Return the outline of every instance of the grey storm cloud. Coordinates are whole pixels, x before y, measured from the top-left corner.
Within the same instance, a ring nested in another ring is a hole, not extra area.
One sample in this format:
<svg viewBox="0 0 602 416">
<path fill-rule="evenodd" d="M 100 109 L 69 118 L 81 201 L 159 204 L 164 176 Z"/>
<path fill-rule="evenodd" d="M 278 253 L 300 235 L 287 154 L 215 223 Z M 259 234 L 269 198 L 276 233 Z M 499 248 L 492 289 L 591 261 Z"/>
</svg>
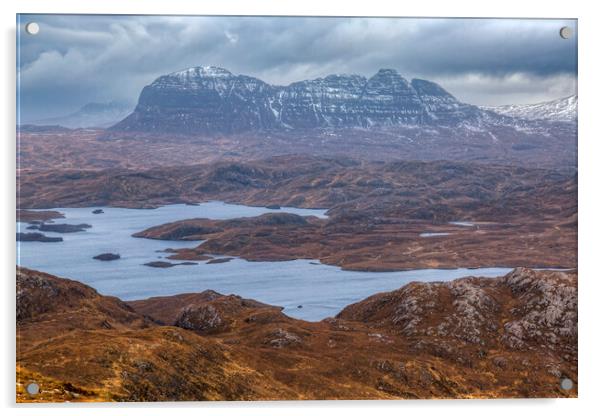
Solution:
<svg viewBox="0 0 602 416">
<path fill-rule="evenodd" d="M 324 76 L 333 73 L 354 73 L 370 76 L 381 68 L 394 68 L 407 78 L 426 78 L 440 83 L 459 98 L 470 103 L 491 105 L 542 101 L 576 93 L 577 36 L 565 41 L 559 37 L 559 27 L 570 26 L 576 34 L 576 20 L 361 18 L 286 17 L 125 16 L 61 15 L 21 15 L 19 19 L 19 38 L 20 111 L 23 120 L 61 115 L 74 110 L 89 102 L 122 101 L 135 102 L 141 89 L 160 75 L 196 65 L 217 65 L 236 73 L 251 75 L 270 83 L 284 85 L 299 80 Z M 40 33 L 34 36 L 24 34 L 24 24 L 35 20 L 40 26 Z"/>
</svg>

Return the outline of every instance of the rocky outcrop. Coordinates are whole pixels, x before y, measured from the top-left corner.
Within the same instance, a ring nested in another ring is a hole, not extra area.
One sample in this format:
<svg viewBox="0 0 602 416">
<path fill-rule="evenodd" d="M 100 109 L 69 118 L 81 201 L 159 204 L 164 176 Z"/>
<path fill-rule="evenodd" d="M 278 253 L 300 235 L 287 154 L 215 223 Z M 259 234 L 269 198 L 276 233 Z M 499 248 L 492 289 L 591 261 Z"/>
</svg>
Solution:
<svg viewBox="0 0 602 416">
<path fill-rule="evenodd" d="M 217 264 L 226 263 L 232 260 L 234 258 L 230 258 L 226 257 L 228 258 L 218 258 L 209 260 L 206 264 Z"/>
<path fill-rule="evenodd" d="M 378 294 L 356 304 L 346 307 L 336 318 L 359 321 L 381 328 L 388 328 L 405 336 L 429 336 L 435 339 L 448 339 L 453 338 L 472 344 L 492 348 L 502 345 L 511 350 L 532 350 L 545 346 L 545 350 L 558 350 L 576 358 L 577 332 L 577 281 L 575 272 L 537 271 L 518 267 L 511 273 L 501 278 L 493 279 L 470 277 L 442 283 L 412 283 L 398 290 L 384 294 Z"/>
<path fill-rule="evenodd" d="M 151 317 L 155 320 L 164 324 L 173 325 L 183 309 L 194 304 L 209 302 L 222 296 L 221 294 L 212 290 L 206 290 L 199 293 L 188 293 L 169 296 L 152 297 L 147 299 L 130 301 L 127 303 L 140 313 Z"/>
<path fill-rule="evenodd" d="M 267 311 L 279 315 L 282 308 L 267 305 L 253 300 L 246 299 L 233 295 L 226 296 L 216 293 L 204 300 L 191 303 L 182 308 L 178 314 L 174 324 L 175 326 L 205 334 L 229 331 L 240 325 L 239 321 L 253 321 L 253 316 Z M 283 314 L 280 319 L 286 320 Z"/>
<path fill-rule="evenodd" d="M 122 257 L 118 254 L 114 253 L 103 253 L 93 257 L 93 259 L 99 260 L 102 261 L 112 261 L 120 259 Z"/>
<path fill-rule="evenodd" d="M 83 231 L 92 227 L 91 225 L 87 224 L 53 224 L 44 223 L 40 224 L 38 230 L 48 232 L 67 233 L 71 233 Z"/>
<path fill-rule="evenodd" d="M 577 290 L 575 276 L 561 272 L 538 272 L 528 269 L 520 268 L 503 278 L 503 282 L 521 301 L 510 310 L 510 318 L 503 325 L 503 340 L 510 348 L 526 348 L 535 343 L 547 345 L 551 349 L 561 348 L 566 349 L 568 353 L 576 354 L 576 349 L 572 348 L 573 344 L 566 340 L 574 340 L 576 345 L 577 333 Z M 541 278 L 542 273 L 547 273 L 546 278 Z"/>
<path fill-rule="evenodd" d="M 175 263 L 164 261 L 154 261 L 143 264 L 145 265 L 145 266 L 157 268 L 170 268 L 179 265 L 195 265 L 199 263 L 191 262 L 185 262 Z"/>
<path fill-rule="evenodd" d="M 244 75 L 235 75 L 223 68 L 207 66 L 190 68 L 159 77 L 154 82 L 143 89 L 134 112 L 112 128 L 118 131 L 142 131 L 209 134 L 222 133 L 237 133 L 246 131 L 327 128 L 343 128 L 403 125 L 457 125 L 461 123 L 473 123 L 489 118 L 496 118 L 495 114 L 460 102 L 440 86 L 429 81 L 415 79 L 409 82 L 393 69 L 382 69 L 368 79 L 358 75 L 331 75 L 321 78 L 296 82 L 284 87 L 270 85 L 258 79 Z"/>
<path fill-rule="evenodd" d="M 29 325 L 35 322 L 46 322 L 60 316 L 61 325 L 66 325 L 61 329 L 72 328 L 86 329 L 121 328 L 144 328 L 149 325 L 149 321 L 138 314 L 128 305 L 113 297 L 102 296 L 95 290 L 88 286 L 76 281 L 60 278 L 44 273 L 18 267 L 16 278 L 16 305 L 17 325 Z M 57 327 L 40 325 L 41 333 L 53 333 Z"/>
<path fill-rule="evenodd" d="M 60 237 L 50 237 L 45 235 L 41 233 L 35 232 L 30 233 L 16 232 L 16 241 L 25 242 L 62 242 L 64 238 Z M 40 228 L 37 225 L 36 228 Z"/>
</svg>

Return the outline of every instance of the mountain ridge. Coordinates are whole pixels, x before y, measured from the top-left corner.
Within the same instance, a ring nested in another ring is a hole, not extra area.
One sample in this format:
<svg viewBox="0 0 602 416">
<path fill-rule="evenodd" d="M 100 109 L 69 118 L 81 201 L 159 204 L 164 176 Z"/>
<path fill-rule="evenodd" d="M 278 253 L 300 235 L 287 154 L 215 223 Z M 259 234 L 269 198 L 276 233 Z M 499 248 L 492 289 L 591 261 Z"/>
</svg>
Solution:
<svg viewBox="0 0 602 416">
<path fill-rule="evenodd" d="M 198 66 L 174 72 L 159 77 L 143 89 L 134 112 L 111 128 L 112 130 L 169 132 L 174 133 L 232 133 L 257 130 L 312 128 L 332 127 L 337 128 L 407 125 L 441 125 L 452 126 L 468 121 L 479 123 L 492 118 L 502 120 L 503 117 L 458 100 L 441 86 L 431 81 L 419 79 L 406 80 L 394 69 L 381 69 L 369 79 L 360 75 L 330 75 L 320 78 L 298 81 L 285 86 L 271 85 L 259 79 L 245 75 L 236 75 L 223 68 L 212 66 Z"/>
</svg>

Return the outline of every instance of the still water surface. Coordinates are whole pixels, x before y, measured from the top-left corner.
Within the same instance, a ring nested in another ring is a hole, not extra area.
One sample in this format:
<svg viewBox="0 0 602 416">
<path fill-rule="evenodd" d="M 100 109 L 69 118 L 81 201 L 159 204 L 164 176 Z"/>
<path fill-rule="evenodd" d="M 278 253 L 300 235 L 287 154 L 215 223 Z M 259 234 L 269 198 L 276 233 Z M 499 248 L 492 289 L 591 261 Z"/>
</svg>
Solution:
<svg viewBox="0 0 602 416">
<path fill-rule="evenodd" d="M 298 260 L 279 262 L 250 262 L 236 258 L 226 263 L 208 264 L 204 262 L 191 266 L 183 265 L 165 269 L 148 267 L 142 264 L 152 261 L 165 260 L 169 254 L 159 252 L 167 248 L 195 247 L 199 242 L 168 241 L 133 238 L 132 234 L 149 227 L 183 219 L 198 218 L 224 219 L 255 216 L 270 212 L 287 212 L 307 216 L 327 217 L 324 210 L 283 207 L 279 210 L 230 204 L 215 201 L 194 205 L 170 205 L 155 209 L 131 209 L 104 207 L 78 208 L 55 208 L 66 216 L 54 223 L 89 224 L 93 227 L 83 232 L 64 234 L 46 232 L 47 236 L 61 236 L 65 241 L 57 243 L 17 242 L 17 262 L 22 266 L 77 280 L 92 286 L 102 294 L 116 296 L 124 300 L 138 299 L 211 289 L 224 294 L 235 294 L 286 308 L 283 312 L 293 317 L 313 321 L 333 316 L 347 305 L 376 293 L 396 289 L 411 281 L 442 281 L 469 275 L 493 277 L 505 274 L 511 270 L 507 268 L 460 269 L 448 270 L 428 269 L 397 272 L 364 272 L 344 271 L 337 267 L 322 264 L 314 260 Z M 119 253 L 122 259 L 106 262 L 94 260 L 94 256 L 104 252 Z M 17 231 L 26 232 L 26 224 L 17 224 Z M 102 208 L 105 214 L 91 214 L 95 208 Z"/>
</svg>

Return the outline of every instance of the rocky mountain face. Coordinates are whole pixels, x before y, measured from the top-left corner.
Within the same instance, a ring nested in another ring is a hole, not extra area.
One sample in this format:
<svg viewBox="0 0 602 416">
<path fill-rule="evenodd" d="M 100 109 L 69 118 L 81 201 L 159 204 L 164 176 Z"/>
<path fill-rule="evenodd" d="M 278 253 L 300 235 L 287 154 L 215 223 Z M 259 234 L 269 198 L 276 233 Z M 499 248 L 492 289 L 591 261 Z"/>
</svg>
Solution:
<svg viewBox="0 0 602 416">
<path fill-rule="evenodd" d="M 562 122 L 575 122 L 577 119 L 577 114 L 578 98 L 576 94 L 571 96 L 550 101 L 535 104 L 513 105 L 509 105 L 494 107 L 482 107 L 485 109 L 502 115 L 530 120 L 544 120 Z"/>
<path fill-rule="evenodd" d="M 128 302 L 102 295 L 84 284 L 23 268 L 17 268 L 17 402 L 104 401 L 259 400 L 573 397 L 577 396 L 577 384 L 569 391 L 560 388 L 560 380 L 565 377 L 577 382 L 577 273 L 518 269 L 502 278 L 469 277 L 443 283 L 411 283 L 393 292 L 381 293 L 349 306 L 336 317 L 313 323 L 292 319 L 273 306 L 232 295 L 227 296 L 211 291 Z M 24 387 L 33 379 L 41 388 L 39 395 L 27 395 Z"/>
<path fill-rule="evenodd" d="M 502 116 L 460 102 L 440 86 L 430 81 L 415 79 L 409 82 L 393 69 L 382 69 L 369 79 L 358 75 L 330 75 L 323 78 L 296 82 L 286 86 L 273 86 L 255 78 L 244 75 L 235 75 L 225 69 L 211 66 L 191 68 L 160 77 L 142 91 L 135 111 L 125 119 L 114 126 L 112 130 L 190 133 L 232 133 L 268 129 L 343 128 L 406 125 L 441 125 L 452 126 L 464 122 L 478 123 L 492 118 L 502 120 Z"/>
</svg>

